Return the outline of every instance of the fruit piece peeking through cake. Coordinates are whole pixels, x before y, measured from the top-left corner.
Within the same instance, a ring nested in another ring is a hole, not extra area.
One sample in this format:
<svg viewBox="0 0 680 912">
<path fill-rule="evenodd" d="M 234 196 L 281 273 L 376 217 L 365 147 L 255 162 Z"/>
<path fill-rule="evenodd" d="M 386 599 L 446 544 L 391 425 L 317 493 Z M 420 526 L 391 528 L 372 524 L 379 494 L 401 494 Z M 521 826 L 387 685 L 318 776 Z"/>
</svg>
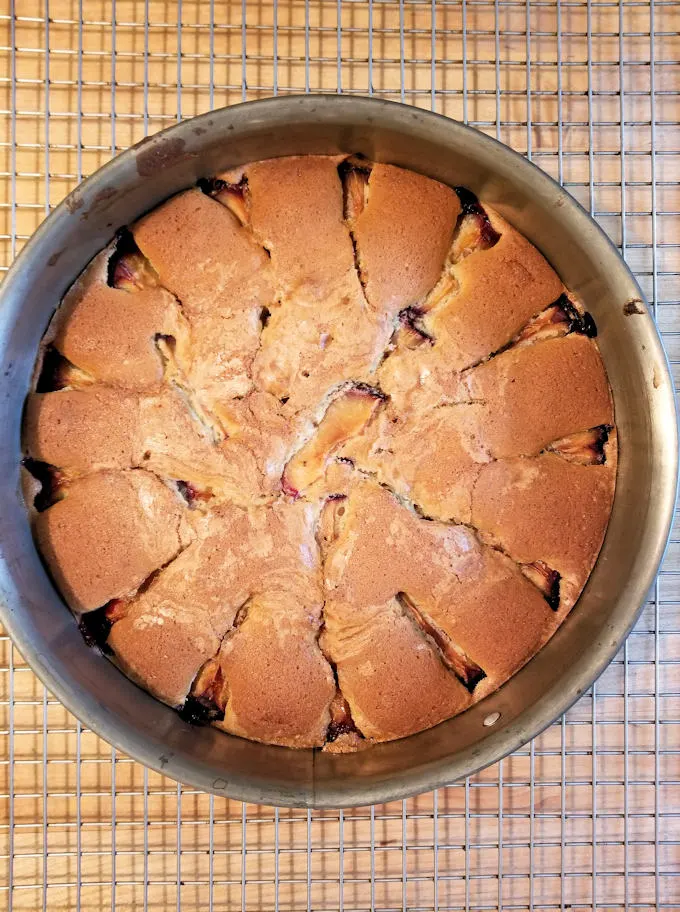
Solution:
<svg viewBox="0 0 680 912">
<path fill-rule="evenodd" d="M 412 615 L 423 632 L 433 640 L 438 648 L 444 663 L 470 692 L 473 692 L 476 686 L 486 675 L 482 668 L 476 663 L 458 646 L 454 643 L 446 633 L 435 625 L 431 618 L 428 618 L 425 614 L 405 592 L 397 593 L 397 598 L 402 606 Z"/>
<path fill-rule="evenodd" d="M 219 202 L 232 212 L 243 226 L 248 225 L 250 220 L 247 178 L 242 177 L 238 182 L 233 182 L 218 177 L 218 178 L 200 180 L 198 183 L 199 189 Z"/>
<path fill-rule="evenodd" d="M 555 441 L 549 445 L 548 450 L 556 453 L 571 462 L 583 465 L 603 465 L 606 461 L 606 446 L 612 428 L 606 424 L 591 429 L 571 435 Z"/>
<path fill-rule="evenodd" d="M 343 186 L 343 202 L 344 216 L 351 226 L 368 204 L 370 168 L 352 160 L 347 160 L 340 165 L 339 172 Z"/>
<path fill-rule="evenodd" d="M 459 291 L 461 286 L 454 267 L 462 260 L 474 252 L 487 250 L 492 247 L 500 240 L 501 234 L 494 228 L 488 215 L 473 193 L 463 188 L 456 188 L 461 204 L 461 210 L 456 226 L 453 239 L 442 274 L 437 283 L 422 301 L 413 308 L 414 313 L 423 315 L 449 304 Z"/>
<path fill-rule="evenodd" d="M 193 724 L 206 724 L 216 721 L 221 721 L 224 717 L 227 695 L 222 667 L 216 657 L 208 660 L 199 672 L 180 712 L 180 717 Z"/>
<path fill-rule="evenodd" d="M 128 599 L 114 599 L 101 608 L 82 614 L 79 623 L 79 628 L 87 645 L 99 648 L 106 654 L 111 655 L 114 654 L 107 642 L 111 630 L 114 624 L 125 616 L 130 603 Z"/>
<path fill-rule="evenodd" d="M 402 348 L 410 350 L 415 350 L 425 345 L 432 345 L 435 340 L 419 327 L 419 320 L 421 313 L 415 308 L 411 307 L 400 312 L 397 333 L 398 344 Z"/>
<path fill-rule="evenodd" d="M 337 754 L 354 752 L 365 748 L 370 744 L 359 730 L 352 716 L 350 705 L 339 688 L 338 688 L 329 708 L 330 720 L 326 734 L 326 742 L 323 748 L 324 752 Z"/>
<path fill-rule="evenodd" d="M 356 385 L 339 396 L 330 404 L 313 435 L 291 459 L 285 468 L 282 479 L 282 490 L 290 496 L 297 497 L 322 477 L 327 463 L 332 454 L 347 440 L 361 431 L 371 419 L 384 397 L 378 390 L 367 386 Z"/>
<path fill-rule="evenodd" d="M 461 204 L 461 214 L 458 222 L 450 255 L 451 262 L 455 264 L 475 251 L 488 249 L 496 244 L 499 240 L 501 235 L 493 226 L 488 215 L 476 196 L 470 191 L 462 187 L 456 188 Z"/>
<path fill-rule="evenodd" d="M 327 740 L 332 742 L 338 739 L 342 735 L 353 734 L 359 734 L 352 717 L 350 708 L 348 703 L 340 691 L 337 691 L 335 696 L 332 701 L 329 709 L 330 713 L 331 719 L 327 733 Z"/>
<path fill-rule="evenodd" d="M 557 610 L 560 603 L 560 574 L 556 571 L 551 569 L 542 561 L 538 560 L 530 564 L 521 565 L 521 569 L 524 574 L 543 594 L 547 602 L 553 610 Z"/>
<path fill-rule="evenodd" d="M 111 287 L 133 293 L 158 286 L 160 282 L 157 274 L 149 262 L 137 246 L 130 231 L 124 230 L 119 235 L 108 264 L 108 283 Z"/>
<path fill-rule="evenodd" d="M 562 294 L 556 302 L 528 322 L 513 342 L 513 346 L 517 346 L 566 335 L 573 332 L 579 333 L 591 337 L 597 336 L 597 328 L 591 315 L 587 312 L 582 312 L 571 302 L 566 294 Z"/>
</svg>

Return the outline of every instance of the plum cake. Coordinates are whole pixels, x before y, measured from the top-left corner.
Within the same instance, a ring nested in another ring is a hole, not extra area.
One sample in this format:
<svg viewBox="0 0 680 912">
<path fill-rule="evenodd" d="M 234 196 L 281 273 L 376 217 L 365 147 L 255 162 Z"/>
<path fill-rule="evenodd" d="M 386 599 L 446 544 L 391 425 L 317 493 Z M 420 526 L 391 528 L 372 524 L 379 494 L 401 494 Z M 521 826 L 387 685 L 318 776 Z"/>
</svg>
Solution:
<svg viewBox="0 0 680 912">
<path fill-rule="evenodd" d="M 612 399 L 592 320 L 534 245 L 464 187 L 450 187 L 417 173 L 355 156 L 301 156 L 259 161 L 200 182 L 141 217 L 96 256 L 62 300 L 45 336 L 23 424 L 24 488 L 38 549 L 88 643 L 106 653 L 132 680 L 195 724 L 208 724 L 244 738 L 288 747 L 351 751 L 415 733 L 456 715 L 498 688 L 545 644 L 575 604 L 603 542 L 614 494 L 617 451 Z"/>
</svg>

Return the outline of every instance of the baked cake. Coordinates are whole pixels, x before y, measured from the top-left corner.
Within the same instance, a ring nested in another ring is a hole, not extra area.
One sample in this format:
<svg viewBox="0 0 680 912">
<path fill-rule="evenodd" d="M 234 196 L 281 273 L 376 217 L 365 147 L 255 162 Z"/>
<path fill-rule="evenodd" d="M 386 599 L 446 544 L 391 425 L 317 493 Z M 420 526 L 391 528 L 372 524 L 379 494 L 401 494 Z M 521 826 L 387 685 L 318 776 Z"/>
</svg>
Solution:
<svg viewBox="0 0 680 912">
<path fill-rule="evenodd" d="M 144 216 L 97 256 L 64 297 L 46 335 L 24 421 L 25 487 L 38 548 L 88 641 L 108 654 L 130 678 L 192 722 L 208 723 L 244 738 L 291 747 L 347 751 L 416 733 L 459 713 L 500 686 L 546 643 L 575 603 L 597 558 L 610 514 L 616 475 L 616 442 L 612 401 L 593 322 L 540 253 L 518 231 L 466 189 L 449 187 L 416 173 L 356 157 L 302 156 L 255 162 L 180 193 Z"/>
</svg>

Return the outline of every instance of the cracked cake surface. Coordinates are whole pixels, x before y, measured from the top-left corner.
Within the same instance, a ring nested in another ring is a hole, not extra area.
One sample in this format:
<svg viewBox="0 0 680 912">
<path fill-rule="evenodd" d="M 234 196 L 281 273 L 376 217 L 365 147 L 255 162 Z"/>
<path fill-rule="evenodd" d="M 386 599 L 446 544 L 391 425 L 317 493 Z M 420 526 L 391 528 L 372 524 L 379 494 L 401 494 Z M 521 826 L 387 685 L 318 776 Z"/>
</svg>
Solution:
<svg viewBox="0 0 680 912">
<path fill-rule="evenodd" d="M 417 733 L 463 711 L 501 686 L 547 642 L 578 599 L 598 556 L 611 510 L 616 478 L 617 443 L 612 399 L 592 320 L 534 245 L 465 187 L 450 187 L 415 172 L 353 156 L 300 156 L 255 162 L 200 181 L 125 228 L 88 266 L 62 300 L 45 335 L 23 419 L 23 486 L 38 549 L 88 643 L 109 656 L 132 680 L 195 724 L 209 724 L 240 737 L 290 747 L 346 752 Z"/>
</svg>

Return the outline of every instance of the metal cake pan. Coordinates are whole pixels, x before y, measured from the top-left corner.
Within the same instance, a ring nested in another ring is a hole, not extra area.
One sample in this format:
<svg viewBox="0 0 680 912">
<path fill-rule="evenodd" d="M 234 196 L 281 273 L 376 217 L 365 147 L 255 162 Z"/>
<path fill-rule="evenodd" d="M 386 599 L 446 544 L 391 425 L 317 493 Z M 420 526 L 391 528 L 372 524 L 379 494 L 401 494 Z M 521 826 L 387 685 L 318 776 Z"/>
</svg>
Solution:
<svg viewBox="0 0 680 912">
<path fill-rule="evenodd" d="M 80 185 L 43 223 L 12 266 L 0 291 L 0 619 L 37 675 L 83 724 L 141 763 L 198 789 L 251 802 L 301 807 L 344 807 L 388 801 L 442 785 L 475 772 L 520 747 L 556 719 L 594 682 L 617 652 L 636 619 L 655 577 L 669 536 L 676 495 L 678 440 L 673 384 L 661 342 L 638 285 L 611 243 L 585 211 L 547 175 L 507 147 L 457 122 L 403 105 L 367 98 L 310 95 L 263 100 L 214 111 L 172 127 L 126 151 Z M 60 298 L 88 262 L 121 227 L 200 178 L 255 159 L 291 154 L 354 152 L 419 171 L 452 185 L 465 184 L 496 208 L 542 251 L 596 319 L 599 343 L 613 389 L 620 448 L 617 486 L 612 515 L 602 551 L 581 599 L 551 641 L 501 689 L 461 715 L 423 733 L 352 755 L 335 755 L 260 745 L 207 728 L 190 727 L 174 712 L 134 685 L 110 662 L 84 643 L 75 621 L 47 576 L 33 542 L 19 484 L 21 415 L 41 337 Z"/>
</svg>

